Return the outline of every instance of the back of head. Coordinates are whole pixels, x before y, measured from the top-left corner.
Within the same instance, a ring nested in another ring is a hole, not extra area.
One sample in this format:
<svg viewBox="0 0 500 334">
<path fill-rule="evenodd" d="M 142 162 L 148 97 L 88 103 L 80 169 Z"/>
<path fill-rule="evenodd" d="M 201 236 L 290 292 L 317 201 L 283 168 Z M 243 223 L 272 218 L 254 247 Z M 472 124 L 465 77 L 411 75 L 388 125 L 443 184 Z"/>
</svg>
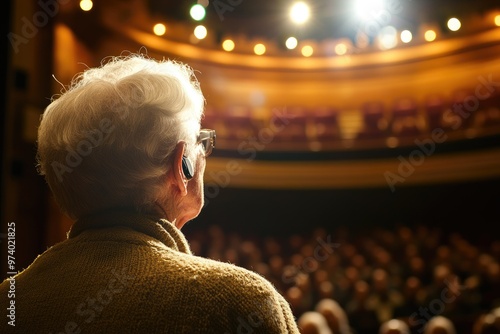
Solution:
<svg viewBox="0 0 500 334">
<path fill-rule="evenodd" d="M 347 316 L 345 312 L 341 306 L 334 300 L 329 298 L 324 298 L 317 303 L 315 310 L 316 311 L 323 315 L 327 322 L 329 327 L 334 334 L 346 334 L 350 333 L 350 328 Z"/>
<path fill-rule="evenodd" d="M 424 334 L 456 334 L 456 330 L 455 327 L 452 322 L 448 318 L 441 316 L 436 316 L 432 318 L 427 322 L 427 323 L 424 330 Z"/>
<path fill-rule="evenodd" d="M 299 318 L 297 322 L 298 326 L 300 330 L 301 334 L 333 334 L 329 328 L 325 318 L 321 314 L 313 311 L 309 311 L 302 314 Z"/>
<path fill-rule="evenodd" d="M 176 144 L 181 140 L 187 143 L 187 154 L 193 154 L 203 110 L 204 99 L 192 69 L 186 65 L 169 60 L 157 61 L 141 55 L 131 55 L 111 58 L 99 67 L 86 70 L 74 79 L 70 86 L 45 109 L 38 132 L 38 159 L 40 173 L 44 175 L 61 209 L 73 219 L 98 211 L 120 207 L 143 208 L 163 196 L 161 180 L 166 176 L 167 162 Z"/>
<path fill-rule="evenodd" d="M 397 319 L 392 319 L 390 320 L 385 322 L 381 325 L 379 330 L 379 334 L 410 334 L 410 330 L 407 324 L 401 320 Z"/>
</svg>

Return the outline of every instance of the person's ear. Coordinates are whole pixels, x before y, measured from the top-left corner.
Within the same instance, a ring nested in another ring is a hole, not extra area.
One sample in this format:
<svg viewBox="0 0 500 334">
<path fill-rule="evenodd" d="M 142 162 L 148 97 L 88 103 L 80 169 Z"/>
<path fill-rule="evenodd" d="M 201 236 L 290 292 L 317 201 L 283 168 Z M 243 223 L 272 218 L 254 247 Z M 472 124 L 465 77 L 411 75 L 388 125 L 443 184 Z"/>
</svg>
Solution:
<svg viewBox="0 0 500 334">
<path fill-rule="evenodd" d="M 187 193 L 187 188 L 188 178 L 185 174 L 185 161 L 183 164 L 186 142 L 180 141 L 176 146 L 174 150 L 173 162 L 172 169 L 174 175 L 173 180 L 174 185 L 178 188 L 181 195 L 186 197 Z"/>
</svg>

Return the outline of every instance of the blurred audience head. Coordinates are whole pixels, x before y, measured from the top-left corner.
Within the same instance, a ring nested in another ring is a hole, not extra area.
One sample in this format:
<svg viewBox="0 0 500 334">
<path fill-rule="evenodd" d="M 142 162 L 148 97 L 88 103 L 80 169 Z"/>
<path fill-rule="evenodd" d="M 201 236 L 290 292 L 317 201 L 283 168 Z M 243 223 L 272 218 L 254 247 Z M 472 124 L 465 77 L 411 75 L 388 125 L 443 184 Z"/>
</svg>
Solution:
<svg viewBox="0 0 500 334">
<path fill-rule="evenodd" d="M 385 322 L 381 325 L 379 330 L 379 334 L 410 334 L 410 330 L 408 325 L 403 321 L 398 319 L 392 319 L 390 320 Z"/>
<path fill-rule="evenodd" d="M 297 323 L 301 334 L 333 334 L 328 325 L 326 320 L 323 315 L 317 312 L 313 311 L 309 311 L 303 313 L 298 319 Z"/>
<path fill-rule="evenodd" d="M 426 325 L 423 333 L 426 334 L 456 334 L 456 330 L 454 325 L 451 321 L 451 320 L 445 317 L 441 316 L 435 316 L 428 321 Z"/>
<path fill-rule="evenodd" d="M 315 308 L 316 311 L 323 315 L 327 322 L 329 327 L 333 334 L 345 334 L 350 333 L 350 328 L 347 316 L 344 310 L 338 303 L 338 302 L 330 298 L 324 298 L 318 302 Z"/>
</svg>

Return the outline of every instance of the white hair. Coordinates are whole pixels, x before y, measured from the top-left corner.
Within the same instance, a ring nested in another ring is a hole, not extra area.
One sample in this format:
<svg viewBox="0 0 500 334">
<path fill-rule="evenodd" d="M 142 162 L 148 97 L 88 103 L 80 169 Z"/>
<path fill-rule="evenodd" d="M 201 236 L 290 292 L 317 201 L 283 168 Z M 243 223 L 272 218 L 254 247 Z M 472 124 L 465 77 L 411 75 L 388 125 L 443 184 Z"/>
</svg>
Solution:
<svg viewBox="0 0 500 334">
<path fill-rule="evenodd" d="M 436 316 L 432 318 L 427 322 L 424 332 L 424 334 L 432 334 L 436 328 L 439 328 L 444 330 L 449 334 L 456 334 L 455 326 L 451 320 L 443 316 Z"/>
<path fill-rule="evenodd" d="M 194 157 L 192 151 L 198 135 L 205 101 L 193 70 L 185 64 L 169 60 L 158 61 L 139 54 L 133 54 L 128 56 L 110 57 L 99 67 L 88 69 L 73 79 L 69 87 L 45 109 L 38 132 L 38 160 L 40 173 L 45 176 L 57 202 L 63 211 L 74 219 L 97 211 L 119 207 L 133 207 L 138 210 L 149 209 L 156 201 L 165 197 L 162 181 L 166 176 L 171 155 L 177 143 L 181 140 L 187 142 L 186 155 Z"/>
<path fill-rule="evenodd" d="M 397 331 L 402 334 L 410 334 L 410 329 L 408 325 L 403 321 L 398 319 L 391 319 L 381 324 L 379 331 L 380 334 L 385 334 L 389 332 L 390 331 Z"/>
</svg>

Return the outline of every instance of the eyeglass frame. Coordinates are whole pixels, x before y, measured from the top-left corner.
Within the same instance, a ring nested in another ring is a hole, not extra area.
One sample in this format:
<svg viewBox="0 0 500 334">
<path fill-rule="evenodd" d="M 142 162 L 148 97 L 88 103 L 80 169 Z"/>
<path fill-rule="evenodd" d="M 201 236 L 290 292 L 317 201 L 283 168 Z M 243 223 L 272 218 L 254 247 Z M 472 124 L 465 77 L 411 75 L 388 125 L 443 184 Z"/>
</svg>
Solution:
<svg viewBox="0 0 500 334">
<path fill-rule="evenodd" d="M 199 135 L 198 134 L 197 144 L 203 143 L 202 144 L 205 153 L 205 157 L 208 157 L 212 152 L 215 147 L 216 139 L 216 134 L 215 130 L 211 129 L 201 129 Z"/>
</svg>

